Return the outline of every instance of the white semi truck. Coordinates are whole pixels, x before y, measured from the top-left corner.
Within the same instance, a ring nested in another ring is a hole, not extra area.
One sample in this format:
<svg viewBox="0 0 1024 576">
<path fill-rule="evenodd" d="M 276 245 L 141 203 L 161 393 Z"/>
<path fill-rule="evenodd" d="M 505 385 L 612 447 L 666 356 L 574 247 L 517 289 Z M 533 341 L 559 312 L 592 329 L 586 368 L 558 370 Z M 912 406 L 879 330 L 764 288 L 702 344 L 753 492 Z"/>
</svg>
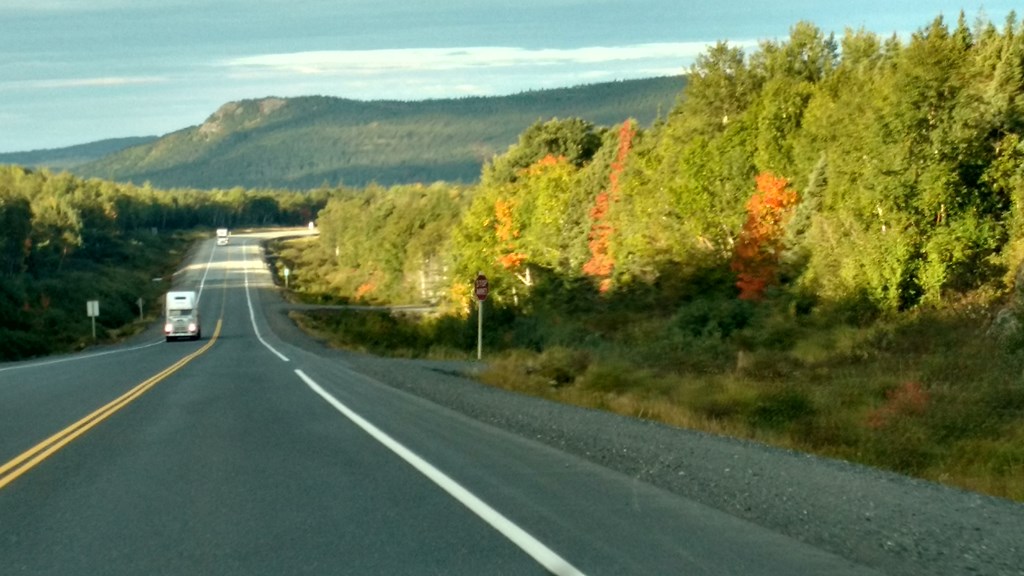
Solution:
<svg viewBox="0 0 1024 576">
<path fill-rule="evenodd" d="M 172 291 L 167 293 L 165 301 L 165 322 L 164 331 L 167 342 L 176 339 L 187 338 L 193 340 L 201 339 L 201 328 L 198 307 L 198 297 L 195 291 Z"/>
</svg>

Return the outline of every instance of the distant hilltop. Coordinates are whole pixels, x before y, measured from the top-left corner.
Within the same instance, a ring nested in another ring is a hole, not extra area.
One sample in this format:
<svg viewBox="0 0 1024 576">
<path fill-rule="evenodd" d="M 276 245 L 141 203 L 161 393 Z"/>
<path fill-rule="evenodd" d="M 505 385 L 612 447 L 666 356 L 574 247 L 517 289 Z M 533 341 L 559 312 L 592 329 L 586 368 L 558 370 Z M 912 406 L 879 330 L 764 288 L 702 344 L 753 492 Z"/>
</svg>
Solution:
<svg viewBox="0 0 1024 576">
<path fill-rule="evenodd" d="M 585 85 L 569 88 L 533 91 L 508 96 L 410 101 L 362 101 L 318 96 L 246 100 L 224 104 L 203 123 L 159 137 L 111 140 L 62 149 L 0 155 L 0 163 L 66 169 L 78 175 L 169 188 L 226 189 L 236 187 L 250 188 L 301 189 L 342 185 L 360 187 L 374 182 L 383 185 L 433 181 L 476 182 L 484 162 L 516 142 L 519 135 L 534 122 L 574 116 L 600 126 L 611 126 L 632 117 L 645 126 L 670 113 L 686 83 L 683 75 Z"/>
</svg>

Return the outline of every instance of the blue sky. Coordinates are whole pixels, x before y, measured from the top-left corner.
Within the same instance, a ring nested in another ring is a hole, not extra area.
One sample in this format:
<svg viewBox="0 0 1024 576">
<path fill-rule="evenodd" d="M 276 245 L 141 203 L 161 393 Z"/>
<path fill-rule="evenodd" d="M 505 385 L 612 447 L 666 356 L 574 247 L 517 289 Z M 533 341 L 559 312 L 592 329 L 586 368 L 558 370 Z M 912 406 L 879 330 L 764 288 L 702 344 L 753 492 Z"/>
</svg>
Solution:
<svg viewBox="0 0 1024 576">
<path fill-rule="evenodd" d="M 759 39 L 785 39 L 792 24 L 804 19 L 840 36 L 846 28 L 862 28 L 884 35 L 913 33 L 941 14 L 953 22 L 962 9 L 972 23 L 980 16 L 1001 25 L 1016 2 L 1004 0 L 766 0 L 217 0 L 3 0 L 0 9 L 0 153 L 53 148 L 124 136 L 160 135 L 199 123 L 227 101 L 268 96 L 328 95 L 358 99 L 415 99 L 504 94 L 597 82 L 682 73 L 710 42 L 725 40 L 754 49 Z"/>
</svg>

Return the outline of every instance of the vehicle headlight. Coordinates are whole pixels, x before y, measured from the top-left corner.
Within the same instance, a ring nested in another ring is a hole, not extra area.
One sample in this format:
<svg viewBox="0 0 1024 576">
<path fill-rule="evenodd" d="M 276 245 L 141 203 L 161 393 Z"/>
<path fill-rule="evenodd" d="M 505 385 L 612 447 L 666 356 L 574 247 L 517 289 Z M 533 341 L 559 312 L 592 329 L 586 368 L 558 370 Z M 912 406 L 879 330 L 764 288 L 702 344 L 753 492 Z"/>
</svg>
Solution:
<svg viewBox="0 0 1024 576">
<path fill-rule="evenodd" d="M 165 334 L 166 333 L 170 333 L 173 331 L 173 327 L 171 323 L 166 323 L 164 327 Z"/>
<path fill-rule="evenodd" d="M 196 323 L 192 322 L 193 323 L 190 323 L 188 328 L 189 332 L 194 332 L 197 330 L 197 326 Z"/>
</svg>

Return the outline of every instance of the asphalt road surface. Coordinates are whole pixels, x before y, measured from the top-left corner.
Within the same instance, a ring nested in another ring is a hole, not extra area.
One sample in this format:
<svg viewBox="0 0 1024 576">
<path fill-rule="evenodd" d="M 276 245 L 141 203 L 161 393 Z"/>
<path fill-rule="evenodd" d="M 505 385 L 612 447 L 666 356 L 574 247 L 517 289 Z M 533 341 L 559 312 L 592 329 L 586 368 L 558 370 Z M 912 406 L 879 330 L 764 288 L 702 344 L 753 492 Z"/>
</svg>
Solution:
<svg viewBox="0 0 1024 576">
<path fill-rule="evenodd" d="M 383 360 L 328 350 L 299 333 L 285 318 L 255 237 L 235 236 L 228 247 L 205 243 L 176 278 L 177 288 L 201 290 L 202 341 L 164 343 L 158 325 L 127 344 L 35 361 L 0 365 L 0 574 L 108 575 L 173 574 L 678 574 L 682 575 L 919 574 L 1024 574 L 1024 507 L 849 466 L 522 397 L 486 388 L 455 374 L 460 366 Z"/>
</svg>

